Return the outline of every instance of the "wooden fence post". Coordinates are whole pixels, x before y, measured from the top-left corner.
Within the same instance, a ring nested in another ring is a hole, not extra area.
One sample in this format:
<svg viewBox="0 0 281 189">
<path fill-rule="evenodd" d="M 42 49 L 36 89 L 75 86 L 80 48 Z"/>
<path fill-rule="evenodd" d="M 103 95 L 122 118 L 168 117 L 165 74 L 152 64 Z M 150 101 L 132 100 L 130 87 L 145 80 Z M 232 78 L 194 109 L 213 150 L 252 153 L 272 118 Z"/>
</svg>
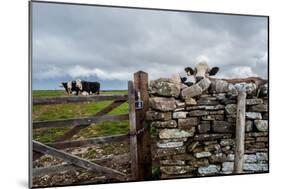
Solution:
<svg viewBox="0 0 281 189">
<path fill-rule="evenodd" d="M 138 180 L 139 176 L 139 168 L 140 170 L 139 163 L 138 149 L 137 140 L 137 136 L 133 134 L 135 134 L 137 132 L 136 127 L 136 121 L 135 102 L 135 90 L 134 85 L 132 81 L 128 81 L 128 96 L 129 112 L 129 116 L 130 134 L 130 147 L 131 165 L 132 179 L 134 180 Z"/>
<path fill-rule="evenodd" d="M 138 99 L 143 101 L 143 108 L 139 109 L 135 109 L 136 123 L 136 128 L 137 138 L 136 136 L 137 144 L 137 153 L 138 159 L 137 164 L 138 170 L 135 171 L 139 172 L 135 175 L 138 177 L 134 179 L 139 180 L 148 180 L 152 179 L 152 161 L 151 154 L 150 131 L 150 125 L 146 123 L 145 117 L 146 113 L 148 110 L 149 106 L 148 83 L 148 74 L 142 71 L 141 71 L 134 73 L 134 86 L 136 94 L 140 93 L 140 99 Z"/>
<path fill-rule="evenodd" d="M 236 127 L 236 133 L 235 146 L 236 144 L 235 151 L 234 171 L 234 173 L 243 173 L 244 153 L 244 149 L 245 129 L 245 119 L 246 99 L 246 93 L 244 92 L 239 92 L 238 97 L 237 108 Z"/>
</svg>

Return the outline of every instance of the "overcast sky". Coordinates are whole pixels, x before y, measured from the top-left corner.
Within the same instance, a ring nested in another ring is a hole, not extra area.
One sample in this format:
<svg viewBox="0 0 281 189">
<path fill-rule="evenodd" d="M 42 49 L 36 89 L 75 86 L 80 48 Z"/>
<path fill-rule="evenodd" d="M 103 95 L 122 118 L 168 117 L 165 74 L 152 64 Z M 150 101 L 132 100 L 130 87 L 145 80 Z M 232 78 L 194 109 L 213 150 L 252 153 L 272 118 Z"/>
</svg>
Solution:
<svg viewBox="0 0 281 189">
<path fill-rule="evenodd" d="M 240 16 L 196 13 L 117 8 L 41 3 L 33 3 L 33 89 L 57 89 L 61 81 L 73 80 L 77 78 L 92 81 L 99 81 L 102 89 L 126 89 L 128 80 L 132 79 L 132 74 L 138 70 L 142 70 L 149 73 L 149 79 L 155 79 L 161 77 L 167 77 L 179 73 L 185 77 L 184 67 L 194 67 L 199 60 L 207 60 L 210 66 L 217 66 L 221 68 L 217 76 L 228 78 L 254 76 L 267 77 L 267 18 L 261 17 Z"/>
</svg>

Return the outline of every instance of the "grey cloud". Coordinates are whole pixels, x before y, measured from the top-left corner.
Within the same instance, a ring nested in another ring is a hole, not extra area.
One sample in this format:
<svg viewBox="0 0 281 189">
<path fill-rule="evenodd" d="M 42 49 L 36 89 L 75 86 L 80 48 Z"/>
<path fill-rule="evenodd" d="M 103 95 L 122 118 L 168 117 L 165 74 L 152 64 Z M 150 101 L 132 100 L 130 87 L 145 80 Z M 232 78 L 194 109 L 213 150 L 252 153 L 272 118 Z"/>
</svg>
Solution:
<svg viewBox="0 0 281 189">
<path fill-rule="evenodd" d="M 184 75 L 184 66 L 195 66 L 200 57 L 206 57 L 211 66 L 218 66 L 222 69 L 218 76 L 229 77 L 236 76 L 237 69 L 244 68 L 241 77 L 250 74 L 267 77 L 267 21 L 265 17 L 257 17 L 207 14 L 143 10 L 131 9 L 65 5 L 53 4 L 33 3 L 33 48 L 33 67 L 34 83 L 38 80 L 46 80 L 61 77 L 84 77 L 94 76 L 102 80 L 118 80 L 126 82 L 135 71 L 142 70 L 148 72 L 151 79 L 170 76 L 171 74 L 180 73 Z"/>
</svg>

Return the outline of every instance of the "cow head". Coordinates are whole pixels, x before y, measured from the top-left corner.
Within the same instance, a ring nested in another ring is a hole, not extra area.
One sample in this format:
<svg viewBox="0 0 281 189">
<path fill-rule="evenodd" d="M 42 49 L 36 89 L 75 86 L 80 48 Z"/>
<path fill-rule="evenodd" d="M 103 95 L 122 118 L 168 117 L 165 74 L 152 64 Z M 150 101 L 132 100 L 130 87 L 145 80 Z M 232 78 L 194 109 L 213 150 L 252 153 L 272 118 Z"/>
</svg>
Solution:
<svg viewBox="0 0 281 189">
<path fill-rule="evenodd" d="M 193 75 L 196 81 L 196 83 L 205 78 L 209 76 L 212 76 L 216 74 L 219 70 L 219 68 L 218 67 L 214 67 L 210 69 L 207 63 L 205 62 L 201 62 L 193 69 L 190 67 L 186 67 L 185 70 L 188 76 L 189 76 Z"/>
<path fill-rule="evenodd" d="M 81 91 L 83 90 L 82 83 L 83 82 L 79 79 L 78 78 L 75 82 L 76 87 Z"/>
<path fill-rule="evenodd" d="M 60 86 L 61 87 L 62 87 L 67 91 L 65 92 L 69 93 L 68 84 L 67 82 L 62 82 Z"/>
</svg>

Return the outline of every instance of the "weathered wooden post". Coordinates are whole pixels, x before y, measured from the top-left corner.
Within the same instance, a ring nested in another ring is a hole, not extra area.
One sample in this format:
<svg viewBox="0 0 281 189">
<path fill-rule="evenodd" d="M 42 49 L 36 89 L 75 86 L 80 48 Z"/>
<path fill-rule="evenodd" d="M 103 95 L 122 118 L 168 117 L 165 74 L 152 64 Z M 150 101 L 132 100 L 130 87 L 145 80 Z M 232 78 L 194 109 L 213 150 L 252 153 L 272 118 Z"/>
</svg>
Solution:
<svg viewBox="0 0 281 189">
<path fill-rule="evenodd" d="M 138 150 L 137 139 L 137 135 L 135 135 L 136 131 L 136 121 L 135 102 L 135 90 L 134 85 L 132 81 L 128 81 L 128 96 L 129 112 L 129 116 L 130 134 L 130 147 L 131 165 L 132 179 L 136 181 L 139 177 L 139 165 Z"/>
<path fill-rule="evenodd" d="M 150 144 L 150 126 L 146 123 L 145 118 L 145 114 L 149 107 L 148 82 L 148 74 L 142 71 L 134 73 L 134 81 L 133 85 L 129 80 L 129 97 L 130 125 L 130 132 L 131 138 L 130 143 L 132 163 L 132 171 L 133 179 L 138 180 L 148 180 L 152 178 L 152 164 Z"/>
<path fill-rule="evenodd" d="M 243 173 L 244 153 L 244 149 L 245 129 L 245 119 L 246 99 L 246 94 L 243 90 L 243 92 L 239 92 L 238 97 L 237 108 L 236 127 L 236 134 L 235 145 L 236 143 L 235 152 L 234 171 L 234 173 Z"/>
</svg>

